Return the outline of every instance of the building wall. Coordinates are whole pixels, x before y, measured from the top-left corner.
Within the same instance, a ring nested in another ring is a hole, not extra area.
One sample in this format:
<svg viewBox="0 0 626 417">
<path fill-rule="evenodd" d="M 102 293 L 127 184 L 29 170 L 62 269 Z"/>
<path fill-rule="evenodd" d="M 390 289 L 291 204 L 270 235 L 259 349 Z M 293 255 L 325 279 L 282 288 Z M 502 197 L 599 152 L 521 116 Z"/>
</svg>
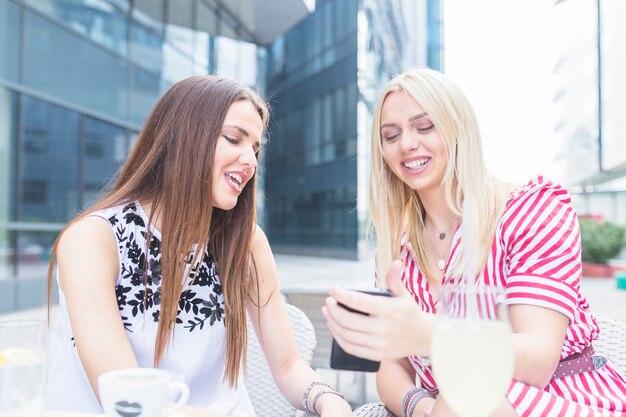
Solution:
<svg viewBox="0 0 626 417">
<path fill-rule="evenodd" d="M 0 4 L 0 295 L 0 312 L 43 304 L 46 299 L 44 287 L 50 249 L 60 229 L 82 209 L 90 205 L 115 176 L 148 112 L 159 96 L 172 84 L 194 74 L 218 73 L 251 84 L 256 83 L 261 49 L 246 41 L 253 38 L 220 3 L 211 0 L 66 0 L 2 0 Z"/>
<path fill-rule="evenodd" d="M 390 78 L 409 67 L 431 65 L 439 70 L 442 63 L 438 55 L 427 47 L 433 32 L 440 36 L 430 43 L 441 45 L 440 33 L 426 28 L 432 23 L 441 31 L 441 13 L 439 1 L 324 0 L 318 1 L 315 12 L 273 43 L 268 52 L 268 93 L 272 98 L 273 116 L 266 156 L 265 186 L 266 190 L 266 227 L 273 249 L 278 252 L 351 258 L 360 258 L 368 250 L 365 240 L 368 218 L 369 148 L 372 111 L 381 89 Z"/>
<path fill-rule="evenodd" d="M 268 50 L 267 88 L 272 108 L 272 117 L 265 163 L 266 227 L 273 248 L 280 252 L 334 255 L 344 257 L 354 257 L 358 233 L 354 208 L 356 197 L 356 169 L 357 143 L 356 120 L 357 85 L 357 19 L 358 5 L 356 1 L 328 0 L 317 3 L 315 11 L 282 37 L 275 41 Z"/>
<path fill-rule="evenodd" d="M 602 161 L 603 169 L 610 171 L 626 165 L 626 81 L 624 75 L 626 71 L 626 27 L 623 22 L 626 17 L 626 2 L 619 0 L 602 0 L 601 4 L 602 28 L 602 79 L 603 87 L 602 92 L 603 102 Z M 626 176 L 622 174 L 622 179 Z"/>
<path fill-rule="evenodd" d="M 570 185 L 602 184 L 611 181 L 622 181 L 626 175 L 626 121 L 623 116 L 626 109 L 626 82 L 623 75 L 626 71 L 626 51 L 623 40 L 626 35 L 626 28 L 623 23 L 626 12 L 626 3 L 620 0 L 604 0 L 590 2 L 585 0 L 562 0 L 555 5 L 555 26 L 561 32 L 560 55 L 554 70 L 555 89 L 554 102 L 557 116 L 554 131 L 560 142 L 560 149 L 555 161 L 562 166 Z M 598 37 L 598 2 L 600 6 L 600 37 Z M 598 82 L 598 66 L 602 80 Z M 598 48 L 600 48 L 600 59 L 598 59 Z"/>
<path fill-rule="evenodd" d="M 560 37 L 560 54 L 553 71 L 555 88 L 553 100 L 555 107 L 555 123 L 553 129 L 555 137 L 558 141 L 556 161 L 564 174 L 568 185 L 579 183 L 598 172 L 598 100 L 597 77 L 597 49 L 595 3 L 583 0 L 567 0 L 555 6 L 555 27 L 563 28 Z"/>
</svg>

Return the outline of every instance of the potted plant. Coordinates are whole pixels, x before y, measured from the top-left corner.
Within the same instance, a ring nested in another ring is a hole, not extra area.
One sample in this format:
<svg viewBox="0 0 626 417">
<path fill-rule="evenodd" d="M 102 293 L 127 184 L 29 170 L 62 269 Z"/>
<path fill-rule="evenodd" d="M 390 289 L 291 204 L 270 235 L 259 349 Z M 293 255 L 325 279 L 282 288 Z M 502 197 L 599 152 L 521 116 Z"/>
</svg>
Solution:
<svg viewBox="0 0 626 417">
<path fill-rule="evenodd" d="M 624 227 L 615 224 L 611 222 L 591 217 L 581 217 L 579 221 L 581 232 L 582 258 L 583 264 L 583 276 L 592 277 L 612 277 L 615 271 L 608 263 L 609 259 L 616 257 L 620 252 L 624 244 L 624 237 L 625 231 Z"/>
</svg>

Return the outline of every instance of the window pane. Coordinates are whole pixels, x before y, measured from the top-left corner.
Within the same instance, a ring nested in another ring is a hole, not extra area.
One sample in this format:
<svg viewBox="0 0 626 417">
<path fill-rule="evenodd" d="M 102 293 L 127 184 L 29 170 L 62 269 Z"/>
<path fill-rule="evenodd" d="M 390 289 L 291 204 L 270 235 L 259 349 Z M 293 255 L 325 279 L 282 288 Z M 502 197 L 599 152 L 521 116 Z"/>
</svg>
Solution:
<svg viewBox="0 0 626 417">
<path fill-rule="evenodd" d="M 46 276 L 51 250 L 58 233 L 54 232 L 23 232 L 17 232 L 17 249 L 16 253 L 17 275 L 17 279 L 35 279 L 40 285 L 38 289 L 30 294 L 21 292 L 20 297 L 26 299 L 20 300 L 19 306 L 34 305 L 39 306 L 45 304 L 46 297 L 45 282 L 41 278 Z"/>
<path fill-rule="evenodd" d="M 103 187 L 109 185 L 114 178 L 117 171 L 123 162 L 126 156 L 127 143 L 125 130 L 119 127 L 97 120 L 90 118 L 86 118 L 84 136 L 85 140 L 84 147 L 84 158 L 83 165 L 84 179 L 83 188 L 84 192 L 83 199 L 83 205 L 86 207 L 92 204 L 101 194 Z"/>
<path fill-rule="evenodd" d="M 26 3 L 49 15 L 58 19 L 59 21 L 98 43 L 123 55 L 127 54 L 127 41 L 128 21 L 126 17 L 108 2 L 103 0 L 27 0 Z"/>
<path fill-rule="evenodd" d="M 193 63 L 190 57 L 182 53 L 177 49 L 172 47 L 170 44 L 166 43 L 163 50 L 164 54 L 164 67 L 163 76 L 168 82 L 175 83 L 192 75 L 193 75 Z"/>
<path fill-rule="evenodd" d="M 15 191 L 15 164 L 17 152 L 17 141 L 18 131 L 17 127 L 18 117 L 18 106 L 17 95 L 9 90 L 0 87 L 0 222 L 14 220 L 14 213 L 12 207 L 14 201 Z"/>
<path fill-rule="evenodd" d="M 163 69 L 163 46 L 164 42 L 162 38 L 154 32 L 139 24 L 133 23 L 131 26 L 131 50 L 130 59 L 136 64 L 155 73 L 156 75 L 161 76 Z"/>
<path fill-rule="evenodd" d="M 216 12 L 214 8 L 206 4 L 202 1 L 197 1 L 197 9 L 195 26 L 198 31 L 206 33 L 210 35 L 217 35 L 217 17 Z"/>
<path fill-rule="evenodd" d="M 234 39 L 238 39 L 237 27 L 236 23 L 228 13 L 222 11 L 221 16 L 220 23 L 220 31 L 219 35 L 229 38 Z"/>
<path fill-rule="evenodd" d="M 166 37 L 169 42 L 187 55 L 193 55 L 193 34 L 192 26 L 193 22 L 192 13 L 193 9 L 192 0 L 176 0 L 168 2 L 168 23 L 166 29 Z"/>
<path fill-rule="evenodd" d="M 19 8 L 13 3 L 9 1 L 2 1 L 0 4 L 0 78 L 14 82 L 18 82 L 18 61 L 20 28 L 19 27 Z"/>
<path fill-rule="evenodd" d="M 131 121 L 139 125 L 143 125 L 144 120 L 149 111 L 156 102 L 160 94 L 160 84 L 159 80 L 148 73 L 135 67 L 132 72 L 133 76 L 133 88 L 131 92 L 131 98 L 132 102 L 131 107 Z"/>
<path fill-rule="evenodd" d="M 156 30 L 158 33 L 163 34 L 164 10 L 164 0 L 134 0 L 133 17 L 139 22 Z"/>
<path fill-rule="evenodd" d="M 214 39 L 216 47 L 216 54 L 217 58 L 215 74 L 233 78 L 244 84 L 251 85 L 255 85 L 257 81 L 257 74 L 256 69 L 258 68 L 257 59 L 257 46 L 253 44 L 224 37 L 218 37 Z"/>
<path fill-rule="evenodd" d="M 0 293 L 0 313 L 7 311 L 13 308 L 13 293 L 6 294 L 9 287 L 3 284 L 2 282 L 13 278 L 14 274 L 15 256 L 16 251 L 15 232 L 8 231 L 5 229 L 0 229 L 0 288 L 4 288 Z"/>
<path fill-rule="evenodd" d="M 15 167 L 17 148 L 18 99 L 17 94 L 0 87 L 0 222 L 5 222 L 15 220 L 14 206 L 15 198 Z M 12 234 L 5 229 L 0 228 L 0 280 L 7 279 L 13 274 L 12 271 L 11 247 L 15 245 Z"/>
<path fill-rule="evenodd" d="M 126 68 L 123 62 L 109 53 L 27 11 L 26 20 L 24 82 L 28 87 L 108 115 L 122 119 L 127 119 L 126 88 Z"/>
<path fill-rule="evenodd" d="M 339 135 L 345 132 L 346 125 L 345 90 L 345 86 L 337 87 L 333 95 L 333 103 L 334 111 L 333 109 L 334 119 L 334 128 L 333 130 L 335 135 Z"/>
<path fill-rule="evenodd" d="M 213 46 L 212 36 L 202 32 L 196 32 L 195 36 L 194 51 L 194 56 L 193 56 L 196 66 L 202 67 L 205 72 L 208 70 L 209 63 L 211 59 L 210 56 Z"/>
<path fill-rule="evenodd" d="M 20 162 L 19 184 L 21 188 L 19 203 L 18 220 L 25 221 L 66 222 L 76 214 L 78 207 L 78 160 L 79 138 L 79 114 L 24 95 L 24 142 Z"/>
</svg>

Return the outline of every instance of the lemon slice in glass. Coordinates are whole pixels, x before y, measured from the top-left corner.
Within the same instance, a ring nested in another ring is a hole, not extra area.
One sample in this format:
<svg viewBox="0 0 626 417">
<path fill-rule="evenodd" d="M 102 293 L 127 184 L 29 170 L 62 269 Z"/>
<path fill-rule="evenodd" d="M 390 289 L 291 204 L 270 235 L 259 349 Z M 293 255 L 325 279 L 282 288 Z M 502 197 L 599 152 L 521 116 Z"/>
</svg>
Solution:
<svg viewBox="0 0 626 417">
<path fill-rule="evenodd" d="M 44 352 L 31 349 L 17 348 L 8 348 L 0 351 L 0 366 L 15 366 L 36 365 L 43 362 Z"/>
</svg>

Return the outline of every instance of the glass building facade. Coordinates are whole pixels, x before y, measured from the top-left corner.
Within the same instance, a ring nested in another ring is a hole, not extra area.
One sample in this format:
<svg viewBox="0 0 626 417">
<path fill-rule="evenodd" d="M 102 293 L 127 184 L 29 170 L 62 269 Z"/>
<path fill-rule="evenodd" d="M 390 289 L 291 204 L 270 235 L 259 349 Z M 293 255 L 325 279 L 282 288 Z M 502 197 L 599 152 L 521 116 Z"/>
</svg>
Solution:
<svg viewBox="0 0 626 417">
<path fill-rule="evenodd" d="M 556 117 L 553 132 L 559 143 L 558 153 L 555 158 L 573 195 L 573 201 L 579 214 L 601 214 L 607 219 L 620 224 L 626 224 L 626 149 L 624 145 L 626 134 L 626 120 L 623 116 L 626 108 L 626 81 L 623 75 L 626 70 L 626 51 L 623 46 L 626 30 L 622 20 L 626 13 L 626 3 L 619 0 L 603 0 L 592 2 L 581 0 L 560 0 L 555 3 L 555 24 L 563 33 L 558 44 L 560 53 L 553 70 L 555 89 L 553 99 Z"/>
<path fill-rule="evenodd" d="M 261 191 L 260 218 L 275 251 L 353 258 L 359 257 L 367 216 L 367 192 L 370 115 L 379 90 L 391 75 L 409 66 L 429 66 L 440 69 L 441 18 L 440 0 L 318 0 L 312 13 L 302 0 L 149 0 L 0 0 L 0 313 L 42 305 L 46 300 L 45 283 L 51 247 L 58 233 L 71 218 L 95 201 L 115 177 L 150 108 L 164 91 L 174 83 L 191 75 L 213 73 L 261 86 L 273 109 L 268 143 L 260 171 Z"/>
<path fill-rule="evenodd" d="M 379 91 L 392 76 L 409 67 L 426 66 L 441 70 L 441 1 L 318 0 L 314 12 L 268 47 L 267 72 L 267 91 L 272 100 L 273 116 L 270 128 L 270 143 L 265 154 L 266 231 L 276 252 L 339 257 L 356 259 L 366 254 L 368 246 L 364 244 L 368 207 L 369 148 L 371 116 Z"/>
<path fill-rule="evenodd" d="M 115 176 L 142 124 L 147 113 L 160 95 L 172 84 L 191 75 L 213 73 L 227 76 L 248 84 L 256 84 L 263 76 L 261 61 L 265 50 L 251 25 L 244 25 L 233 6 L 217 0 L 0 0 L 0 313 L 45 303 L 45 279 L 51 247 L 59 231 L 72 218 L 101 194 L 103 189 Z M 309 13 L 304 4 L 299 9 Z"/>
</svg>

